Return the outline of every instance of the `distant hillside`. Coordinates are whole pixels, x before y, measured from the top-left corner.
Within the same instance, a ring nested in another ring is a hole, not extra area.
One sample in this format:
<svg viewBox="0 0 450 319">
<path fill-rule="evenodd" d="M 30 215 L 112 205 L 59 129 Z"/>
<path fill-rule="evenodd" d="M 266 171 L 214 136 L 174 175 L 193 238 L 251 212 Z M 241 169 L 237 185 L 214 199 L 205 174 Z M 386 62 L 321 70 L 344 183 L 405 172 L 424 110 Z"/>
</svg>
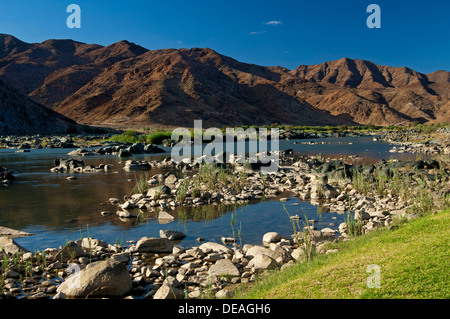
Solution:
<svg viewBox="0 0 450 319">
<path fill-rule="evenodd" d="M 328 88 L 323 95 L 306 96 L 306 100 L 319 109 L 325 110 L 335 115 L 347 115 L 357 123 L 385 125 L 417 121 L 422 123 L 431 122 L 447 121 L 445 114 L 449 112 L 448 103 L 450 98 L 449 71 L 439 71 L 426 75 L 405 67 L 397 67 L 381 66 L 369 61 L 344 58 L 339 60 L 310 66 L 302 65 L 290 72 L 295 76 L 309 80 Z"/>
<path fill-rule="evenodd" d="M 0 78 L 41 104 L 48 106 L 80 123 L 121 127 L 153 125 L 192 126 L 195 119 L 202 119 L 205 126 L 230 126 L 246 124 L 266 124 L 277 123 L 319 125 L 364 124 L 388 125 L 418 121 L 422 123 L 448 121 L 450 94 L 449 71 L 437 71 L 427 75 L 405 67 L 381 66 L 369 61 L 345 58 L 310 66 L 302 65 L 294 70 L 278 67 L 267 67 L 243 63 L 207 48 L 149 50 L 127 41 L 121 41 L 105 47 L 68 40 L 48 40 L 41 43 L 27 44 L 9 35 L 0 35 Z"/>
</svg>

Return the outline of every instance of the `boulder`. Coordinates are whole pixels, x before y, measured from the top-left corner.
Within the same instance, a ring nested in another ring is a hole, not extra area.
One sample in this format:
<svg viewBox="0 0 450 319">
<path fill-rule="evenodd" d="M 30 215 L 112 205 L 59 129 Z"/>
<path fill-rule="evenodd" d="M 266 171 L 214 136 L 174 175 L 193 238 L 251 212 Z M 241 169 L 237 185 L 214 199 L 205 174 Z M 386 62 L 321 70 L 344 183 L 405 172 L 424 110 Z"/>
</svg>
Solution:
<svg viewBox="0 0 450 319">
<path fill-rule="evenodd" d="M 137 170 L 146 170 L 151 169 L 151 164 L 146 161 L 127 160 L 125 163 L 125 166 L 122 168 L 126 171 Z"/>
<path fill-rule="evenodd" d="M 136 143 L 134 144 L 128 148 L 128 151 L 133 154 L 141 154 L 145 152 L 144 147 L 145 146 L 141 143 Z"/>
<path fill-rule="evenodd" d="M 270 257 L 280 263 L 283 261 L 283 256 L 278 252 L 262 246 L 254 246 L 250 248 L 249 248 L 246 253 L 246 257 L 253 258 L 254 258 L 260 255 L 265 255 Z"/>
<path fill-rule="evenodd" d="M 369 220 L 371 217 L 371 215 L 363 210 L 359 211 L 356 211 L 354 215 L 355 219 L 358 220 Z"/>
<path fill-rule="evenodd" d="M 338 228 L 340 233 L 343 234 L 341 233 L 346 233 L 348 229 L 347 223 L 346 222 L 342 222 L 342 224 L 341 222 Z"/>
<path fill-rule="evenodd" d="M 300 246 L 292 251 L 291 256 L 294 260 L 299 261 L 303 259 L 304 259 L 305 255 L 304 251 Z"/>
<path fill-rule="evenodd" d="M 59 171 L 74 171 L 78 169 L 82 170 L 85 166 L 84 161 L 71 158 L 67 159 L 56 159 L 54 162 L 55 166 L 54 170 Z"/>
<path fill-rule="evenodd" d="M 339 192 L 332 186 L 328 184 L 324 184 L 322 190 L 324 198 L 329 199 L 336 198 L 339 194 Z"/>
<path fill-rule="evenodd" d="M 77 298 L 96 297 L 122 296 L 132 289 L 132 282 L 131 277 L 127 269 L 125 264 L 113 259 L 93 263 L 84 269 L 75 273 L 66 279 L 57 289 L 57 293 L 61 293 L 69 297 Z"/>
<path fill-rule="evenodd" d="M 98 247 L 107 248 L 108 246 L 109 245 L 105 242 L 101 240 L 92 238 L 83 238 L 80 240 L 76 241 L 76 244 L 86 249 L 95 249 Z"/>
<path fill-rule="evenodd" d="M 148 144 L 144 146 L 144 151 L 147 153 L 165 153 L 166 151 L 164 149 L 160 148 L 155 145 L 151 144 Z"/>
<path fill-rule="evenodd" d="M 249 267 L 255 268 L 256 271 L 267 270 L 275 269 L 279 266 L 276 260 L 269 256 L 263 254 L 259 254 L 252 258 L 248 264 L 248 268 Z"/>
<path fill-rule="evenodd" d="M 213 242 L 206 242 L 199 246 L 199 249 L 204 253 L 216 252 L 217 253 L 223 253 L 232 254 L 232 250 L 224 245 Z"/>
<path fill-rule="evenodd" d="M 127 211 L 117 211 L 116 213 L 119 217 L 124 218 L 134 218 L 138 217 L 136 215 L 131 213 Z"/>
<path fill-rule="evenodd" d="M 17 230 L 1 226 L 0 227 L 0 237 L 5 236 L 20 237 L 25 236 L 29 236 L 33 235 L 33 234 Z"/>
<path fill-rule="evenodd" d="M 3 250 L 4 250 L 5 253 L 13 255 L 16 254 L 21 251 L 23 252 L 27 252 L 29 251 L 22 247 L 13 240 L 12 238 L 8 237 L 0 237 L 0 251 Z"/>
<path fill-rule="evenodd" d="M 187 236 L 183 232 L 175 230 L 160 230 L 160 237 L 162 238 L 166 238 L 170 240 L 177 240 L 185 238 Z"/>
<path fill-rule="evenodd" d="M 142 252 L 151 253 L 171 253 L 173 249 L 173 245 L 168 238 L 155 238 L 143 237 L 136 243 L 135 250 L 137 252 L 144 253 Z"/>
<path fill-rule="evenodd" d="M 167 223 L 174 220 L 176 218 L 167 212 L 162 210 L 158 213 L 158 219 L 160 224 L 162 224 Z"/>
<path fill-rule="evenodd" d="M 128 157 L 132 156 L 131 152 L 127 151 L 129 150 L 124 149 L 120 149 L 119 152 L 118 156 L 121 157 Z"/>
<path fill-rule="evenodd" d="M 210 267 L 209 271 L 209 275 L 214 276 L 231 276 L 236 277 L 240 276 L 240 273 L 236 266 L 228 259 L 218 259 L 214 265 Z"/>
<path fill-rule="evenodd" d="M 264 235 L 262 241 L 264 246 L 268 247 L 270 243 L 275 243 L 279 242 L 283 239 L 287 239 L 284 236 L 276 232 L 269 232 L 265 234 Z"/>
<path fill-rule="evenodd" d="M 235 293 L 231 290 L 227 289 L 221 289 L 223 290 L 219 290 L 215 295 L 216 298 L 221 299 L 229 298 L 233 296 L 234 294 Z"/>
<path fill-rule="evenodd" d="M 160 185 L 162 186 L 158 186 L 150 188 L 147 192 L 147 196 L 153 199 L 156 197 L 158 197 L 163 194 L 169 194 L 171 193 L 171 189 L 168 186 L 164 185 Z"/>
<path fill-rule="evenodd" d="M 171 174 L 166 177 L 164 182 L 166 185 L 173 186 L 178 180 L 177 176 L 175 174 Z"/>
<path fill-rule="evenodd" d="M 184 291 L 173 286 L 167 283 L 164 283 L 156 292 L 153 298 L 154 299 L 183 299 L 184 297 Z"/>
</svg>

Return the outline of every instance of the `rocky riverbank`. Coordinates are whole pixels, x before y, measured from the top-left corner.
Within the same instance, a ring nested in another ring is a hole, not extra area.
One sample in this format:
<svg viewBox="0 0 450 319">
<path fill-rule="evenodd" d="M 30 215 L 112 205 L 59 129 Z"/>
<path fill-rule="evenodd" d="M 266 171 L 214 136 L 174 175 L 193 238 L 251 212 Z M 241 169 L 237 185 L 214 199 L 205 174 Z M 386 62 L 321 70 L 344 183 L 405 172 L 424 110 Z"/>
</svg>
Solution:
<svg viewBox="0 0 450 319">
<path fill-rule="evenodd" d="M 298 226 L 295 234 L 281 234 L 269 231 L 261 239 L 261 245 L 238 245 L 235 238 L 223 238 L 223 243 L 205 242 L 193 247 L 180 247 L 185 234 L 175 231 L 161 231 L 159 238 L 142 237 L 128 246 L 103 242 L 99 239 L 85 238 L 71 242 L 59 248 L 49 248 L 41 252 L 32 253 L 19 246 L 10 238 L 2 239 L 2 298 L 66 298 L 105 297 L 166 299 L 171 298 L 220 298 L 230 296 L 234 284 L 251 282 L 264 270 L 276 269 L 307 260 L 312 252 L 330 254 L 339 252 L 327 249 L 327 242 L 349 239 L 372 231 L 380 227 L 393 227 L 398 220 L 416 218 L 423 211 L 450 205 L 449 171 L 448 164 L 433 160 L 408 162 L 382 161 L 375 165 L 351 165 L 338 160 L 326 161 L 310 156 L 294 161 L 286 152 L 281 157 L 282 167 L 275 173 L 267 175 L 259 173 L 259 168 L 246 165 L 223 166 L 192 164 L 176 164 L 170 158 L 160 162 L 147 162 L 151 167 L 162 166 L 179 168 L 178 173 L 155 175 L 145 181 L 145 188 L 136 188 L 136 193 L 121 200 L 111 198 L 111 205 L 118 213 L 119 218 L 132 218 L 135 210 L 156 210 L 167 218 L 177 205 L 191 206 L 224 204 L 280 195 L 287 192 L 296 197 L 319 204 L 329 210 L 348 214 L 349 218 L 335 228 L 315 229 L 314 224 L 298 216 L 291 216 L 291 221 Z M 130 161 L 126 165 L 137 164 Z"/>
<path fill-rule="evenodd" d="M 425 133 L 419 130 L 412 129 L 399 131 L 392 131 L 386 132 L 381 135 L 381 139 L 390 143 L 397 145 L 392 148 L 389 152 L 396 153 L 417 153 L 437 155 L 441 154 L 446 155 L 450 154 L 450 130 L 447 128 L 439 128 L 436 132 L 430 133 Z"/>
<path fill-rule="evenodd" d="M 28 135 L 20 136 L 12 135 L 0 136 L 0 148 L 24 150 L 46 148 L 80 148 L 72 154 L 79 156 L 111 154 L 118 155 L 121 149 L 131 154 L 154 153 L 161 152 L 161 149 L 155 145 L 138 143 L 125 143 L 109 140 L 113 134 L 70 134 L 66 135 L 53 136 L 45 135 Z M 308 139 L 332 137 L 354 137 L 366 135 L 365 133 L 356 131 L 328 132 L 327 131 L 319 132 L 296 130 L 291 130 L 279 129 L 279 138 L 283 140 L 302 139 Z M 93 150 L 92 149 L 86 150 L 86 148 L 98 148 Z"/>
</svg>

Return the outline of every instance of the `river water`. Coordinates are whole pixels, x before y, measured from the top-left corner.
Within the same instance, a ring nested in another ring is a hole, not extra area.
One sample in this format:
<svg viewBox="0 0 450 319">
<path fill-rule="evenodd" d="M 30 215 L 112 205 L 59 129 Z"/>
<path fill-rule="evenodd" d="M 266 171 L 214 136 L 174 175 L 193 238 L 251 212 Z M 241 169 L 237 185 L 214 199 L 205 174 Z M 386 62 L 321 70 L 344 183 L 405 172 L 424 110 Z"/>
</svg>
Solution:
<svg viewBox="0 0 450 319">
<path fill-rule="evenodd" d="M 286 202 L 281 202 L 277 199 L 248 203 L 243 206 L 207 205 L 196 208 L 182 208 L 169 212 L 177 218 L 169 223 L 160 223 L 155 212 L 143 212 L 139 218 L 122 221 L 115 215 L 117 208 L 108 202 L 111 197 L 122 199 L 124 195 L 131 194 L 137 178 L 142 174 L 150 176 L 168 171 L 153 168 L 147 172 L 127 172 L 122 169 L 126 159 L 106 155 L 82 157 L 86 165 L 110 164 L 112 168 L 109 172 L 77 174 L 55 173 L 50 172 L 55 159 L 66 158 L 72 149 L 33 149 L 28 153 L 17 153 L 10 149 L 1 149 L 0 154 L 0 164 L 13 171 L 17 181 L 6 187 L 0 187 L 0 226 L 7 227 L 31 233 L 34 235 L 15 239 L 18 244 L 31 251 L 41 250 L 50 247 L 58 248 L 68 241 L 88 236 L 104 240 L 110 244 L 121 243 L 127 246 L 127 241 L 136 241 L 143 237 L 159 237 L 159 229 L 171 229 L 183 231 L 187 236 L 179 244 L 185 247 L 198 246 L 196 239 L 200 237 L 207 241 L 220 242 L 221 237 L 234 237 L 243 243 L 260 244 L 262 237 L 266 232 L 275 231 L 287 236 L 293 233 L 293 228 L 286 210 L 291 215 L 305 215 L 310 219 L 315 220 L 317 229 L 328 227 L 335 228 L 345 219 L 346 215 L 333 212 L 321 213 L 319 207 L 292 197 Z M 371 137 L 342 137 L 321 139 L 280 141 L 280 150 L 292 149 L 296 155 L 317 155 L 338 157 L 348 155 L 358 155 L 357 162 L 375 162 L 381 159 L 397 158 L 403 160 L 416 158 L 415 154 L 397 154 L 388 152 L 393 146 L 383 141 L 373 141 Z M 132 159 L 162 159 L 170 155 L 170 148 L 165 148 L 169 153 L 154 155 L 136 155 Z M 107 216 L 100 215 L 101 211 L 109 211 L 115 214 Z M 76 180 L 67 180 L 67 176 L 77 176 Z M 311 141 L 317 143 L 313 145 L 303 144 Z"/>
</svg>

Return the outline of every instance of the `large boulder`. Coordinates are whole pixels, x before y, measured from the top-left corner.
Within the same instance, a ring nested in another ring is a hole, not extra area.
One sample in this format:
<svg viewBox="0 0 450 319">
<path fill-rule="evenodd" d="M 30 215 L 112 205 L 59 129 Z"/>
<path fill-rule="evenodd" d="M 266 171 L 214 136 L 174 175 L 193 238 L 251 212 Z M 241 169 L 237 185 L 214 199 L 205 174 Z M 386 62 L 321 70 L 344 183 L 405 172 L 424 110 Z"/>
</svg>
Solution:
<svg viewBox="0 0 450 319">
<path fill-rule="evenodd" d="M 270 244 L 271 243 L 275 243 L 279 242 L 283 239 L 287 239 L 286 237 L 276 232 L 269 232 L 265 234 L 264 235 L 262 241 L 264 246 L 268 247 Z"/>
<path fill-rule="evenodd" d="M 151 198 L 154 198 L 158 197 L 163 194 L 169 194 L 171 193 L 171 189 L 167 186 L 166 185 L 163 185 L 159 186 L 153 187 L 148 190 L 146 195 Z"/>
<path fill-rule="evenodd" d="M 128 151 L 133 154 L 141 154 L 145 152 L 144 148 L 144 144 L 140 143 L 136 143 L 134 144 L 128 148 Z"/>
<path fill-rule="evenodd" d="M 136 160 L 127 160 L 123 168 L 125 171 L 138 170 L 146 170 L 151 169 L 151 164 L 148 162 L 144 160 L 140 161 Z"/>
<path fill-rule="evenodd" d="M 250 258 L 254 258 L 260 255 L 265 255 L 270 257 L 280 263 L 283 262 L 283 255 L 278 252 L 279 251 L 274 251 L 268 248 L 260 246 L 255 245 L 247 250 L 246 255 L 246 257 Z"/>
<path fill-rule="evenodd" d="M 220 244 L 213 242 L 206 242 L 199 246 L 199 249 L 204 253 L 216 252 L 217 253 L 223 253 L 232 254 L 233 251 L 229 248 L 221 244 Z"/>
<path fill-rule="evenodd" d="M 164 283 L 156 292 L 153 298 L 154 299 L 183 299 L 184 297 L 184 291 L 166 283 Z"/>
<path fill-rule="evenodd" d="M 169 174 L 165 179 L 165 181 L 164 181 L 167 186 L 168 184 L 168 186 L 173 188 L 174 185 L 178 180 L 177 176 L 174 174 Z"/>
<path fill-rule="evenodd" d="M 105 242 L 101 240 L 93 238 L 87 237 L 88 238 L 83 238 L 75 242 L 75 243 L 83 248 L 88 249 L 96 249 L 97 247 L 108 248 L 108 244 Z"/>
<path fill-rule="evenodd" d="M 141 253 L 168 253 L 172 252 L 173 248 L 173 245 L 169 239 L 165 238 L 164 238 L 143 237 L 137 242 L 135 247 L 135 251 Z"/>
<path fill-rule="evenodd" d="M 97 297 L 106 297 L 123 296 L 132 289 L 132 280 L 125 264 L 113 259 L 109 259 L 109 260 L 97 262 L 91 264 L 83 270 L 76 272 L 65 280 L 57 289 L 57 293 L 62 293 L 68 297 L 76 298 Z"/>
<path fill-rule="evenodd" d="M 170 240 L 178 240 L 182 239 L 186 237 L 186 234 L 180 231 L 174 230 L 160 230 L 160 237 L 162 238 L 166 238 Z"/>
<path fill-rule="evenodd" d="M 354 218 L 357 220 L 369 220 L 371 218 L 370 214 L 366 212 L 363 210 L 359 211 L 356 211 L 354 215 Z"/>
<path fill-rule="evenodd" d="M 84 161 L 71 158 L 67 159 L 56 159 L 54 162 L 55 166 L 56 167 L 52 168 L 52 171 L 66 172 L 77 171 L 82 171 L 85 166 Z"/>
<path fill-rule="evenodd" d="M 236 277 L 240 276 L 240 273 L 237 267 L 228 259 L 221 259 L 216 261 L 214 265 L 210 267 L 209 272 L 210 275 L 219 277 L 220 276 L 232 276 Z"/>
<path fill-rule="evenodd" d="M 160 148 L 155 145 L 151 144 L 148 144 L 144 146 L 144 151 L 147 153 L 163 153 L 167 152 L 165 150 Z"/>
<path fill-rule="evenodd" d="M 251 259 L 249 263 L 248 262 L 248 267 L 256 268 L 255 269 L 257 272 L 263 270 L 270 270 L 275 269 L 279 267 L 279 265 L 276 260 L 269 256 L 262 254 L 260 254 Z"/>
<path fill-rule="evenodd" d="M 0 237 L 0 252 L 2 249 L 5 253 L 13 255 L 18 253 L 22 251 L 23 252 L 27 252 L 29 251 L 22 247 L 13 240 L 12 238 L 8 237 Z"/>
<path fill-rule="evenodd" d="M 311 195 L 310 195 L 312 199 L 318 199 L 322 198 L 329 199 L 336 198 L 339 194 L 339 192 L 332 186 L 326 183 L 324 183 L 320 181 L 315 181 L 312 186 L 311 191 Z"/>
</svg>

